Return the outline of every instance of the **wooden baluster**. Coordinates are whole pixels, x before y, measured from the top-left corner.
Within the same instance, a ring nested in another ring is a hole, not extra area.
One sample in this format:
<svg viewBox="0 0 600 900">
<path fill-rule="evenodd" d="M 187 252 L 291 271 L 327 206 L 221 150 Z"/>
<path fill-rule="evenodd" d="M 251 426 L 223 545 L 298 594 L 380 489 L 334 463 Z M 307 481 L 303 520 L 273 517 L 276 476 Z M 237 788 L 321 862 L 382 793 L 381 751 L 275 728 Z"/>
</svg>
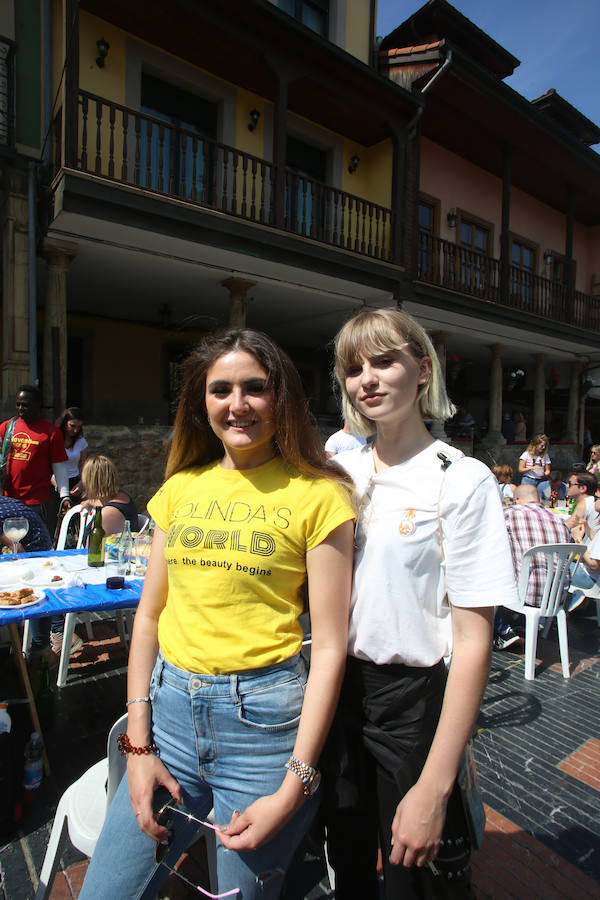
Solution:
<svg viewBox="0 0 600 900">
<path fill-rule="evenodd" d="M 258 220 L 261 224 L 265 222 L 265 196 L 266 174 L 266 167 L 264 162 L 260 160 L 260 198 Z M 270 190 L 269 192 L 269 198 L 270 196 Z"/>
<path fill-rule="evenodd" d="M 223 148 L 223 186 L 221 203 L 221 207 L 223 211 L 227 211 L 227 190 L 228 186 L 227 184 L 228 178 L 227 169 L 229 162 L 229 154 L 227 148 Z"/>
<path fill-rule="evenodd" d="M 243 218 L 247 218 L 247 181 L 248 159 L 244 153 L 242 156 L 242 192 L 241 215 Z"/>
<path fill-rule="evenodd" d="M 364 254 L 366 251 L 365 232 L 366 234 L 366 205 L 364 200 L 359 200 L 356 202 L 360 204 L 361 212 L 361 233 L 360 252 Z"/>
<path fill-rule="evenodd" d="M 306 238 L 306 179 L 301 174 L 300 178 L 301 192 L 301 198 L 300 208 L 298 211 L 298 232 Z"/>
<path fill-rule="evenodd" d="M 122 111 L 122 128 L 123 132 L 122 149 L 122 156 L 121 179 L 124 182 L 128 182 L 128 112 L 124 108 Z"/>
<path fill-rule="evenodd" d="M 373 204 L 369 202 L 368 206 L 369 222 L 368 235 L 367 254 L 372 257 L 373 254 L 372 236 L 373 234 Z"/>
<path fill-rule="evenodd" d="M 95 171 L 96 174 L 102 174 L 102 166 L 101 155 L 102 151 L 101 136 L 102 114 L 102 100 L 96 100 L 96 126 L 97 130 L 96 139 L 96 148 Z"/>
<path fill-rule="evenodd" d="M 81 162 L 81 167 L 83 171 L 87 171 L 87 132 L 88 110 L 88 99 L 85 95 L 81 97 L 82 113 L 82 139 Z M 61 146 L 59 140 L 57 140 L 57 146 Z M 57 134 L 61 134 L 59 130 Z"/>
<path fill-rule="evenodd" d="M 347 236 L 348 230 L 348 218 L 350 214 L 346 207 L 346 195 L 343 191 L 340 196 L 342 201 L 341 206 L 340 233 L 340 240 L 339 245 L 343 248 L 348 246 L 348 240 Z"/>
<path fill-rule="evenodd" d="M 160 193 L 164 193 L 164 127 L 162 124 L 158 126 L 159 147 L 158 160 L 158 177 L 157 188 Z"/>
<path fill-rule="evenodd" d="M 108 175 L 110 178 L 114 178 L 114 137 L 115 119 L 116 111 L 114 105 L 111 104 L 109 108 L 109 152 Z"/>
<path fill-rule="evenodd" d="M 361 224 L 360 217 L 359 199 L 354 197 L 355 217 L 355 229 L 354 248 L 355 252 L 360 252 L 360 228 Z"/>
<path fill-rule="evenodd" d="M 251 175 L 252 179 L 251 186 L 251 194 L 250 217 L 251 221 L 256 221 L 256 185 L 257 163 L 256 159 L 252 157 L 251 166 Z"/>
<path fill-rule="evenodd" d="M 375 206 L 375 237 L 374 256 L 378 258 L 383 258 L 383 248 L 380 244 L 379 230 L 380 224 L 380 217 L 381 211 L 379 206 Z"/>
<path fill-rule="evenodd" d="M 194 134 L 191 139 L 192 149 L 192 180 L 190 194 L 190 198 L 193 202 L 197 202 L 198 199 L 196 186 L 198 174 L 197 158 L 198 150 L 198 140 Z M 202 197 L 202 188 L 199 196 Z"/>
<path fill-rule="evenodd" d="M 167 131 L 169 138 L 169 171 L 168 186 L 167 190 L 170 195 L 176 195 L 178 192 L 178 188 L 175 184 L 176 154 L 176 133 L 175 128 L 169 127 Z M 184 144 L 181 151 L 180 178 L 184 177 L 186 166 L 186 158 Z M 182 139 L 185 143 L 185 133 L 182 132 Z"/>
<path fill-rule="evenodd" d="M 140 152 L 141 138 L 140 129 L 141 127 L 140 118 L 135 112 L 134 116 L 135 138 L 135 152 L 133 162 L 133 184 L 140 184 Z"/>
<path fill-rule="evenodd" d="M 149 120 L 145 120 L 146 150 L 146 162 L 145 185 L 147 188 L 151 187 L 151 166 L 152 162 L 151 157 L 152 149 L 151 151 L 152 139 L 152 125 Z"/>
<path fill-rule="evenodd" d="M 232 157 L 232 191 L 231 214 L 237 215 L 237 174 L 239 154 L 234 150 L 231 155 Z"/>
<path fill-rule="evenodd" d="M 339 199 L 339 192 L 334 189 L 332 194 L 333 204 L 333 215 L 332 242 L 334 246 L 338 246 L 338 221 Z"/>
</svg>

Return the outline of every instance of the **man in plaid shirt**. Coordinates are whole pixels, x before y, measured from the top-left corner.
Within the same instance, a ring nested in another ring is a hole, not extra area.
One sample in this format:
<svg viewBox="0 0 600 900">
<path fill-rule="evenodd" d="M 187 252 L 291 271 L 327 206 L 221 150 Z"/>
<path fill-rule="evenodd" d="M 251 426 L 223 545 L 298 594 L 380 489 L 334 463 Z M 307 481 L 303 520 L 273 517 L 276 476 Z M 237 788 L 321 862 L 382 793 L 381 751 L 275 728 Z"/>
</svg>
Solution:
<svg viewBox="0 0 600 900">
<path fill-rule="evenodd" d="M 562 518 L 544 507 L 539 499 L 537 489 L 534 485 L 522 484 L 515 491 L 516 504 L 505 509 L 505 518 L 511 549 L 515 577 L 518 582 L 523 555 L 530 547 L 542 544 L 568 543 L 572 541 L 570 530 Z M 494 628 L 494 649 L 503 650 L 520 639 L 511 626 L 512 615 L 502 607 L 498 607 L 496 614 Z M 546 574 L 546 560 L 537 556 L 530 567 L 526 601 L 528 605 L 540 606 Z"/>
</svg>

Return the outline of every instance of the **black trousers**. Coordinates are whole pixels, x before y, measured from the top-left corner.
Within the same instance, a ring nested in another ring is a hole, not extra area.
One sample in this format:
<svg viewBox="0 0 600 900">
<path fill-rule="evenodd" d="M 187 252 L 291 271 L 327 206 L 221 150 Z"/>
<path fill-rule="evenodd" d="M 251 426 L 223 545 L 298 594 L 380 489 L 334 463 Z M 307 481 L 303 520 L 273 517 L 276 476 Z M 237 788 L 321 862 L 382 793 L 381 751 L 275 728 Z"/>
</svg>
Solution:
<svg viewBox="0 0 600 900">
<path fill-rule="evenodd" d="M 436 875 L 427 867 L 407 867 L 390 865 L 391 825 L 398 803 L 419 778 L 437 727 L 446 683 L 446 669 L 442 662 L 431 668 L 416 668 L 399 665 L 379 666 L 349 657 L 337 713 L 321 760 L 323 775 L 322 820 L 327 829 L 328 856 L 336 877 L 336 900 L 378 900 L 379 891 L 376 869 L 378 845 L 382 852 L 386 899 L 391 900 L 426 900 L 474 898 L 469 867 L 459 876 Z M 447 827 L 452 823 L 458 832 L 467 833 L 459 791 L 456 786 L 448 804 Z"/>
</svg>

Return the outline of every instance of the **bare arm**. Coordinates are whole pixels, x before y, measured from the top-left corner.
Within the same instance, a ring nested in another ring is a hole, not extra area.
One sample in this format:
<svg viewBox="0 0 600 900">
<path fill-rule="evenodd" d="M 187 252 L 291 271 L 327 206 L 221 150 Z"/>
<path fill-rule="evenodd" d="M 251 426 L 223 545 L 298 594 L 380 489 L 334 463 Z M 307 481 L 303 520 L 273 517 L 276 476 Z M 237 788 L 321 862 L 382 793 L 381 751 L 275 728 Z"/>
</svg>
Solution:
<svg viewBox="0 0 600 900">
<path fill-rule="evenodd" d="M 449 797 L 457 774 L 464 748 L 471 735 L 473 726 L 478 713 L 489 673 L 494 608 L 481 609 L 452 607 L 453 651 L 440 719 L 425 765 L 417 782 L 399 804 L 392 825 L 392 850 L 389 860 L 395 864 L 423 866 L 437 855 Z"/>
<path fill-rule="evenodd" d="M 311 662 L 299 727 L 293 753 L 301 761 L 315 767 L 334 715 L 346 661 L 352 561 L 353 522 L 346 522 L 333 531 L 323 542 L 307 554 L 307 566 L 312 635 Z M 239 816 L 234 816 L 228 826 L 228 833 L 220 836 L 228 849 L 243 850 L 254 849 L 274 836 L 305 801 L 302 780 L 293 772 L 282 772 L 282 784 L 274 794 L 259 799 Z"/>
<path fill-rule="evenodd" d="M 519 463 L 518 470 L 521 475 L 527 471 L 526 462 L 525 460 L 521 459 L 520 458 Z"/>
<path fill-rule="evenodd" d="M 135 617 L 129 657 L 127 687 L 127 698 L 147 697 L 149 693 L 151 676 L 159 649 L 157 633 L 159 616 L 166 602 L 168 588 L 166 563 L 164 555 L 165 532 L 156 526 L 142 595 Z M 181 802 L 180 787 L 156 755 L 139 755 L 128 754 L 127 761 L 130 801 L 137 816 L 139 828 L 155 840 L 163 839 L 166 835 L 165 829 L 157 826 L 153 816 L 152 801 L 154 791 L 163 784 L 177 800 Z M 152 740 L 149 703 L 139 702 L 128 706 L 128 722 L 127 733 L 133 746 L 147 746 Z"/>
</svg>

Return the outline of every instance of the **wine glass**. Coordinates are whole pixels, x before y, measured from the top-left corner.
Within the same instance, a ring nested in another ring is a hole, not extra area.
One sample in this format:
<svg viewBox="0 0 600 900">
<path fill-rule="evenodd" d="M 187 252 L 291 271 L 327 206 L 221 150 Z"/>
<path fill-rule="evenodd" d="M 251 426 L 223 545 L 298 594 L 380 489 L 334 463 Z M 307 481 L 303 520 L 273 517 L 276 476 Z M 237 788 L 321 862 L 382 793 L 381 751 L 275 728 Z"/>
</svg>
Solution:
<svg viewBox="0 0 600 900">
<path fill-rule="evenodd" d="M 16 560 L 17 554 L 17 545 L 27 534 L 29 530 L 29 522 L 27 518 L 23 517 L 5 518 L 3 526 L 3 534 L 13 543 L 13 551 L 12 558 Z"/>
</svg>

